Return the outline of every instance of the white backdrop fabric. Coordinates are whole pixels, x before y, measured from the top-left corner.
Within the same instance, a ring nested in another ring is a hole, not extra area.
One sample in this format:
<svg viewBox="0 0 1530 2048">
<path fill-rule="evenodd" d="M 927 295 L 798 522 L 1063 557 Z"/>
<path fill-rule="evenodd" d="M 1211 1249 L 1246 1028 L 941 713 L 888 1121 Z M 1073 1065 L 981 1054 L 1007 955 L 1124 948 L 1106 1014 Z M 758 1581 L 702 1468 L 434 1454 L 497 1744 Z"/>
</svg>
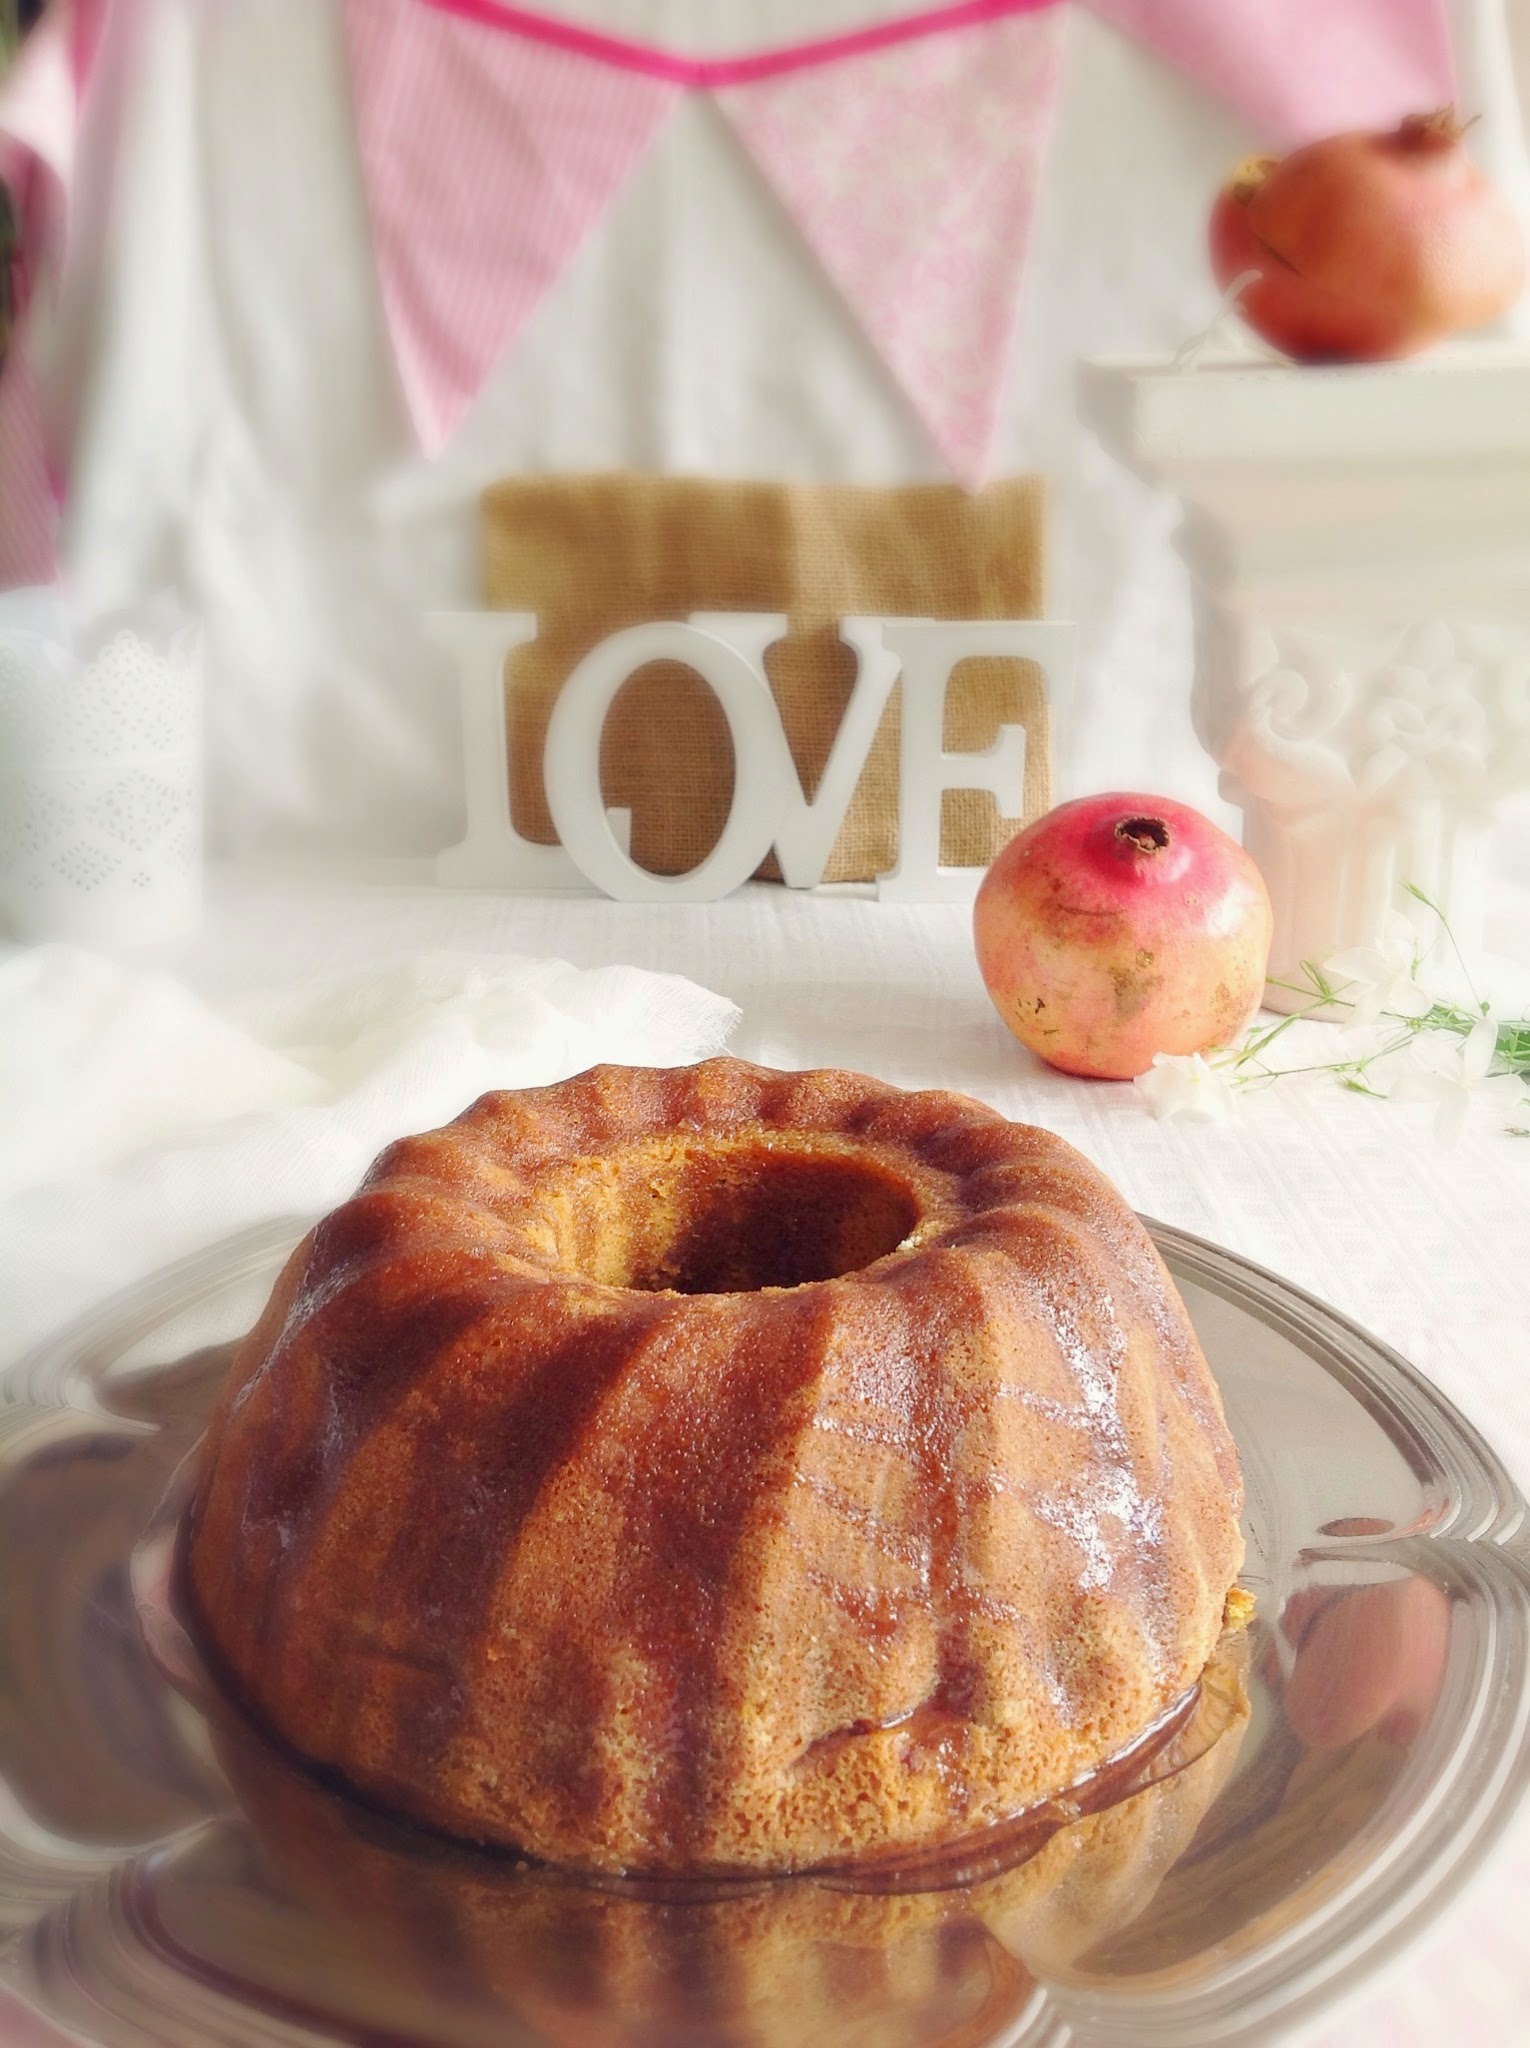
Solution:
<svg viewBox="0 0 1530 2048">
<path fill-rule="evenodd" d="M 66 557 L 83 604 L 104 609 L 174 581 L 207 617 L 213 849 L 427 853 L 459 836 L 461 807 L 456 714 L 442 657 L 420 633 L 423 609 L 479 602 L 476 494 L 506 473 L 615 467 L 894 484 L 943 474 L 902 395 L 710 103 L 688 96 L 623 195 L 550 294 L 440 460 L 414 454 L 381 315 L 367 235 L 338 7 L 327 0 L 124 0 L 80 187 L 74 253 L 44 371 L 55 416 L 78 418 Z M 1079 356 L 1173 348 L 1213 309 L 1201 246 L 1208 198 L 1228 166 L 1260 141 L 1199 89 L 1082 10 L 1069 10 L 1062 87 L 994 467 L 1045 471 L 1057 486 L 1052 611 L 1081 624 L 1082 670 L 1059 736 L 1059 787 L 1155 786 L 1210 805 L 1215 778 L 1188 725 L 1189 627 L 1182 575 L 1169 547 L 1174 508 L 1125 476 L 1075 424 L 1072 387 Z M 897 13 L 885 0 L 581 0 L 580 19 L 698 52 L 753 48 Z"/>
<path fill-rule="evenodd" d="M 685 979 L 607 963 L 582 971 L 563 961 L 413 947 L 395 960 L 304 974 L 213 1010 L 182 982 L 64 944 L 0 950 L 0 1128 L 0 1368 L 57 1326 L 63 1305 L 80 1314 L 147 1273 L 274 1216 L 319 1214 L 347 1198 L 381 1150 L 402 1133 L 442 1124 L 490 1088 L 541 1086 L 602 1062 L 681 1066 L 719 1051 L 739 1017 L 734 1005 Z M 198 1342 L 240 1336 L 239 1324 L 199 1333 Z"/>
<path fill-rule="evenodd" d="M 414 451 L 373 274 L 337 0 L 119 0 L 79 180 L 66 280 L 41 348 L 45 403 L 74 456 L 65 556 L 82 608 L 101 612 L 176 583 L 208 623 L 210 847 L 217 854 L 427 854 L 461 835 L 458 717 L 443 656 L 420 631 L 423 610 L 480 603 L 477 494 L 505 474 L 612 468 L 898 484 L 944 474 L 912 411 L 780 207 L 705 96 L 686 96 L 636 176 L 540 307 L 444 454 L 428 463 Z M 1068 8 L 1060 94 L 993 469 L 1044 471 L 1055 487 L 1050 612 L 1079 624 L 1079 675 L 1057 722 L 1058 793 L 1120 786 L 1169 792 L 1218 813 L 1214 771 L 1189 726 L 1191 636 L 1185 575 L 1171 547 L 1176 507 L 1125 474 L 1077 424 L 1072 391 L 1080 357 L 1173 350 L 1214 310 L 1202 244 L 1208 200 L 1230 164 L 1263 141 L 1201 89 L 1082 9 Z M 766 46 L 898 14 L 903 0 L 564 0 L 564 12 L 596 27 L 713 55 Z M 1522 55 L 1530 67 L 1530 0 L 1507 0 Z"/>
</svg>

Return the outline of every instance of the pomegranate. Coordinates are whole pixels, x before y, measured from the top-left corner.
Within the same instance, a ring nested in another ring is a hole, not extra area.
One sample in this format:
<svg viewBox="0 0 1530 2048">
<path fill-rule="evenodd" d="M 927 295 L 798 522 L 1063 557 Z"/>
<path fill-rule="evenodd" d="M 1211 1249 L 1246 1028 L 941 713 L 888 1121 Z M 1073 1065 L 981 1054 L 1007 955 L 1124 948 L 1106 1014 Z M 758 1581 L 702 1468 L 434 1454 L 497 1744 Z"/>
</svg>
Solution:
<svg viewBox="0 0 1530 2048">
<path fill-rule="evenodd" d="M 1263 880 L 1246 852 L 1193 808 L 1159 797 L 1117 793 L 1079 799 L 1059 806 L 1014 837 L 997 856 L 979 890 L 973 915 L 978 962 L 993 1003 L 1014 1035 L 1052 1065 L 1072 1074 L 1125 1079 L 1147 1070 L 1157 1053 L 1190 1054 L 1236 1037 L 1259 1005 L 1272 935 L 1271 909 Z"/>
<path fill-rule="evenodd" d="M 1525 243 L 1511 205 L 1466 155 L 1453 109 L 1407 118 L 1392 134 L 1346 134 L 1313 143 L 1282 159 L 1253 159 L 1240 166 L 1222 189 L 1210 218 L 1212 268 L 1224 290 L 1245 271 L 1259 274 L 1240 296 L 1239 311 L 1270 344 L 1301 361 L 1377 361 L 1408 355 L 1456 331 L 1486 324 L 1515 304 L 1525 282 Z"/>
</svg>

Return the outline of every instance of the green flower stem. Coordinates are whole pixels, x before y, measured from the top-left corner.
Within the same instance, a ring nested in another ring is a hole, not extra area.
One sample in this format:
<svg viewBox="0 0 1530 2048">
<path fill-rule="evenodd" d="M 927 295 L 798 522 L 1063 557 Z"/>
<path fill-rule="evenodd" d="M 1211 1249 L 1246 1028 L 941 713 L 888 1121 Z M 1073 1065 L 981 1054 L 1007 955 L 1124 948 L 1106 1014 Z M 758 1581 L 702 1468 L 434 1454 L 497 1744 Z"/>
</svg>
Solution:
<svg viewBox="0 0 1530 2048">
<path fill-rule="evenodd" d="M 1241 1044 L 1221 1048 L 1208 1058 L 1235 1088 L 1253 1090 L 1294 1075 L 1328 1074 L 1348 1090 L 1384 1101 L 1385 1093 L 1368 1079 L 1371 1069 L 1396 1056 L 1421 1036 L 1438 1035 L 1465 1040 L 1488 1013 L 1442 909 L 1411 882 L 1407 892 L 1430 910 L 1438 920 L 1459 963 L 1475 1009 L 1439 997 L 1419 1016 L 1383 1010 L 1378 1021 L 1390 1029 L 1386 1042 L 1370 1052 L 1350 1058 L 1314 1062 L 1291 1068 L 1273 1067 L 1264 1056 L 1286 1030 L 1320 1011 L 1353 1010 L 1356 1004 L 1339 991 L 1321 966 L 1308 960 L 1301 963 L 1302 981 L 1271 979 L 1270 985 L 1303 997 L 1302 1006 L 1250 1033 Z M 1498 1023 L 1490 1075 L 1530 1076 L 1530 1018 Z M 1510 1135 L 1530 1137 L 1530 1126 L 1510 1126 Z M 1416 980 L 1422 955 L 1415 949 L 1410 972 Z"/>
<path fill-rule="evenodd" d="M 1488 1007 L 1480 998 L 1468 965 L 1461 951 L 1452 928 L 1442 909 L 1425 892 L 1412 882 L 1404 884 L 1407 893 L 1431 911 L 1439 922 L 1465 978 L 1479 1015 L 1486 1013 Z"/>
</svg>

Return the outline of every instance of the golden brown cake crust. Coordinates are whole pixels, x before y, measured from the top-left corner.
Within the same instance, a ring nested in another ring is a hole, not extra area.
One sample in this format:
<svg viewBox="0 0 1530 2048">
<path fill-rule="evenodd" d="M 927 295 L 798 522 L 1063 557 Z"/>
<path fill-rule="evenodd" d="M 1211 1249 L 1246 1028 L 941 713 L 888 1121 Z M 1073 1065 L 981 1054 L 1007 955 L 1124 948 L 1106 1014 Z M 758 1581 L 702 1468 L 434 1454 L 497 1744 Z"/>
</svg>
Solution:
<svg viewBox="0 0 1530 2048">
<path fill-rule="evenodd" d="M 1242 1557 L 1238 1463 L 1215 1387 L 1173 1286 L 1140 1223 L 1105 1179 L 1065 1142 L 949 1092 L 907 1093 L 847 1072 L 785 1073 L 720 1058 L 681 1070 L 598 1068 L 556 1087 L 486 1096 L 445 1129 L 398 1143 L 296 1252 L 237 1361 L 205 1446 L 189 1530 L 189 1589 L 208 1643 L 264 1719 L 300 1752 L 425 1823 L 588 1868 L 798 1869 L 971 1831 L 1068 1786 L 1130 1741 L 1193 1685 L 1212 1650 Z"/>
</svg>

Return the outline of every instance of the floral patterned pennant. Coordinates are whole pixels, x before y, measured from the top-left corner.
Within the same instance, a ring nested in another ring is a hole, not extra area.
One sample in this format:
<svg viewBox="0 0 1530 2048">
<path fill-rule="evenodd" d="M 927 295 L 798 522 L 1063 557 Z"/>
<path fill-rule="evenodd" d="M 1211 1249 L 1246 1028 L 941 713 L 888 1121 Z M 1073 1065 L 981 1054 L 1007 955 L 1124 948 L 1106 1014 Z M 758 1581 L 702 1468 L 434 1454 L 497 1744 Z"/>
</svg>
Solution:
<svg viewBox="0 0 1530 2048">
<path fill-rule="evenodd" d="M 1017 320 L 1021 283 L 1058 73 L 1062 14 L 1055 8 L 998 21 L 984 33 L 953 34 L 731 88 L 716 96 L 727 117 L 908 397 L 956 478 L 974 489 L 983 482 Z"/>
</svg>

